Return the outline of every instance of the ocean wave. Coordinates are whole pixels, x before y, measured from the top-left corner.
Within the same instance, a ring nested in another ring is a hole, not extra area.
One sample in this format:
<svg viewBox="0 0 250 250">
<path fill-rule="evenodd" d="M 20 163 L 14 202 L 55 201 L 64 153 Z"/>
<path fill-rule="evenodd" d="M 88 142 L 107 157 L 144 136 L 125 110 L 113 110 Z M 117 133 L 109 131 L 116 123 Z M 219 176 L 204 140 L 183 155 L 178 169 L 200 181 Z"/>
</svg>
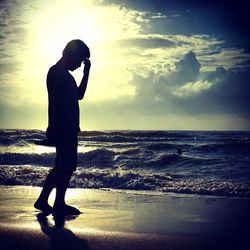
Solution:
<svg viewBox="0 0 250 250">
<path fill-rule="evenodd" d="M 146 131 L 138 130 L 140 131 L 132 130 L 119 130 L 121 131 L 115 130 L 117 131 L 83 131 L 78 134 L 81 136 L 89 136 L 93 137 L 100 136 L 117 136 L 132 137 L 136 138 L 140 137 L 149 138 L 166 138 L 170 137 L 183 138 L 189 138 L 193 136 L 191 135 L 189 135 L 184 132 L 160 131 Z"/>
<path fill-rule="evenodd" d="M 0 166 L 0 184 L 3 185 L 21 185 L 42 186 L 45 178 L 49 170 L 49 168 L 45 167 L 36 167 L 28 165 L 14 166 L 2 165 L 4 166 Z"/>
<path fill-rule="evenodd" d="M 227 159 L 223 158 L 218 159 L 215 157 L 206 158 L 202 157 L 187 155 L 189 154 L 166 153 L 162 152 L 158 153 L 152 150 L 145 150 L 142 148 L 135 147 L 120 151 L 114 151 L 110 149 L 103 148 L 99 148 L 84 152 L 78 152 L 78 168 L 89 168 L 93 167 L 98 168 L 119 168 L 121 167 L 127 169 L 143 169 L 146 171 L 167 170 L 172 169 L 172 171 L 177 171 L 179 167 L 186 168 L 187 173 L 192 169 L 197 169 L 197 171 L 204 167 L 208 168 L 209 167 L 211 171 L 219 167 L 222 169 L 233 163 Z M 0 165 L 21 165 L 48 166 L 54 166 L 55 152 L 51 153 L 43 152 L 45 153 L 27 153 L 5 152 L 0 154 Z M 238 159 L 237 163 L 244 171 L 244 166 L 246 166 L 246 161 L 243 157 L 242 159 Z M 209 174 L 208 170 L 207 174 Z"/>
<path fill-rule="evenodd" d="M 199 151 L 208 153 L 215 152 L 215 153 L 220 152 L 236 153 L 245 154 L 249 154 L 250 142 L 249 140 L 234 140 L 236 141 L 229 140 L 231 141 L 224 142 L 212 143 L 208 143 L 201 145 L 196 146 L 192 149 L 195 150 L 199 150 Z"/>
<path fill-rule="evenodd" d="M 178 146 L 172 143 L 152 143 L 148 145 L 147 144 L 147 149 L 152 150 L 167 150 L 176 149 L 177 147 Z"/>
<path fill-rule="evenodd" d="M 196 180 L 187 179 L 185 180 L 171 176 L 168 174 L 160 174 L 146 173 L 135 171 L 121 171 L 117 169 L 112 171 L 109 169 L 99 169 L 91 168 L 89 169 L 78 169 L 71 178 L 70 187 L 75 188 L 108 188 L 115 189 L 138 190 L 147 190 L 165 192 L 169 192 L 187 194 L 212 195 L 221 196 L 241 197 L 250 198 L 250 185 L 236 182 L 209 180 L 211 181 L 206 181 L 198 179 Z M 23 166 L 0 166 L 0 184 L 5 185 L 23 185 L 42 186 L 45 178 L 48 173 L 49 169 L 44 167 L 36 167 L 25 165 Z"/>
<path fill-rule="evenodd" d="M 28 144 L 33 144 L 33 140 L 36 139 L 44 139 L 45 137 L 45 133 L 41 131 L 37 130 L 0 130 L 0 145 L 7 146 L 25 146 Z"/>
<path fill-rule="evenodd" d="M 177 154 L 164 154 L 162 155 L 156 159 L 151 160 L 147 162 L 147 164 L 149 167 L 158 168 L 163 168 L 171 165 L 172 166 L 179 162 L 183 161 L 184 158 L 181 156 Z"/>
<path fill-rule="evenodd" d="M 126 150 L 125 150 L 120 153 L 123 155 L 137 155 L 142 151 L 138 148 L 131 148 Z"/>
<path fill-rule="evenodd" d="M 21 153 L 8 152 L 0 154 L 0 164 L 3 165 L 26 165 L 45 166 L 49 166 L 53 165 L 55 157 L 55 153 Z M 114 163 L 113 158 L 116 153 L 113 151 L 105 149 L 96 149 L 91 151 L 83 153 L 79 153 L 78 156 L 78 165 L 81 167 L 108 167 L 113 166 Z"/>
<path fill-rule="evenodd" d="M 145 163 L 145 167 L 151 169 L 166 169 L 171 168 L 176 170 L 177 172 L 178 167 L 185 167 L 190 169 L 197 168 L 197 166 L 208 166 L 209 164 L 218 163 L 218 160 L 214 158 L 207 159 L 207 158 L 198 157 L 194 157 L 185 155 L 181 155 L 176 153 L 172 153 L 170 154 L 166 153 L 159 156 L 158 156 L 153 159 L 146 162 Z"/>
<path fill-rule="evenodd" d="M 84 187 L 152 190 L 156 191 L 192 193 L 249 197 L 250 161 L 249 151 L 250 143 L 250 132 L 216 132 L 194 131 L 86 131 L 79 134 L 78 167 L 72 178 L 72 187 Z M 45 139 L 45 132 L 37 130 L 0 130 L 0 150 L 1 180 L 1 184 L 20 185 L 42 185 L 44 178 L 50 167 L 54 166 L 55 149 L 33 144 L 34 139 Z M 182 153 L 178 154 L 176 149 L 181 149 Z"/>
<path fill-rule="evenodd" d="M 117 143 L 124 142 L 122 143 L 129 142 L 148 142 L 152 141 L 153 142 L 160 141 L 173 140 L 188 139 L 192 138 L 192 135 L 189 135 L 183 132 L 158 131 L 85 131 L 79 133 L 79 138 L 80 136 L 81 140 L 103 142 L 119 142 Z"/>
<path fill-rule="evenodd" d="M 20 165 L 29 164 L 43 166 L 51 165 L 54 161 L 55 155 L 54 153 L 34 154 L 21 153 L 7 152 L 9 153 L 4 153 L 0 154 L 0 164 L 3 165 Z"/>
<path fill-rule="evenodd" d="M 97 149 L 84 153 L 79 153 L 78 156 L 78 166 L 81 167 L 97 167 L 101 168 L 108 167 L 113 167 L 114 165 L 114 156 L 117 154 L 114 151 L 105 149 Z"/>
<path fill-rule="evenodd" d="M 208 182 L 204 181 L 186 180 L 184 181 L 179 181 L 162 188 L 161 191 L 164 192 L 170 192 L 188 194 L 210 195 L 222 196 L 241 197 L 250 198 L 250 185 L 248 184 L 244 184 L 235 182 L 223 181 L 210 181 Z"/>
</svg>

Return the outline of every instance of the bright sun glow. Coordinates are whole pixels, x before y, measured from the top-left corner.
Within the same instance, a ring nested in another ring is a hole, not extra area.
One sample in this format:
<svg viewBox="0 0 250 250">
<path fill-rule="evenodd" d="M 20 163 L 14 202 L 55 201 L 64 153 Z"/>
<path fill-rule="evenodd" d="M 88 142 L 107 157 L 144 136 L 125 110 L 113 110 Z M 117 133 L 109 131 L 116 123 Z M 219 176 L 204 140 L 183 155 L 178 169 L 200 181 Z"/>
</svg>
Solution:
<svg viewBox="0 0 250 250">
<path fill-rule="evenodd" d="M 96 17 L 98 13 L 97 9 L 87 5 L 85 6 L 79 1 L 74 1 L 73 4 L 68 1 L 53 1 L 49 6 L 45 5 L 43 10 L 39 12 L 32 23 L 30 37 L 30 41 L 34 46 L 34 41 L 39 46 L 41 54 L 47 57 L 53 58 L 58 56 L 62 51 L 67 42 L 75 38 L 84 38 L 84 41 L 94 47 L 98 46 L 98 44 L 108 39 L 108 35 L 101 28 L 97 21 Z"/>
<path fill-rule="evenodd" d="M 138 33 L 139 26 L 132 21 L 133 15 L 125 10 L 114 6 L 109 8 L 102 6 L 98 6 L 86 1 L 55 1 L 51 1 L 51 3 L 40 7 L 38 12 L 31 18 L 30 30 L 28 38 L 28 51 L 25 51 L 23 55 L 27 72 L 23 74 L 28 76 L 27 83 L 31 92 L 29 96 L 33 101 L 46 100 L 45 78 L 49 67 L 59 60 L 63 49 L 69 40 L 76 39 L 82 39 L 90 47 L 92 66 L 88 91 L 86 96 L 87 100 L 95 101 L 105 99 L 116 98 L 121 95 L 134 94 L 133 88 L 127 84 L 129 79 L 125 75 L 129 75 L 127 69 L 127 59 L 122 58 L 120 49 L 116 42 L 123 37 L 132 37 Z M 72 73 L 79 84 L 83 71 L 79 69 Z M 34 60 L 39 60 L 39 68 L 34 67 Z"/>
</svg>

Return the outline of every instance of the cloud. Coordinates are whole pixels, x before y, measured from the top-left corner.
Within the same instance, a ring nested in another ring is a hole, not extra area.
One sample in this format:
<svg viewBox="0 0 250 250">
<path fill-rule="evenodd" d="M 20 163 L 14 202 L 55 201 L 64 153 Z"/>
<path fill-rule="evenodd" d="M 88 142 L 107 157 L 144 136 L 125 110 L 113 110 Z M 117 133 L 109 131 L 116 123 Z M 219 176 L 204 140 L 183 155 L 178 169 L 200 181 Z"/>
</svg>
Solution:
<svg viewBox="0 0 250 250">
<path fill-rule="evenodd" d="M 134 100 L 136 105 L 142 105 L 146 104 L 151 107 L 146 112 L 152 111 L 152 115 L 160 112 L 163 114 L 173 113 L 192 114 L 237 114 L 245 116 L 250 116 L 250 108 L 249 104 L 250 96 L 250 71 L 245 69 L 237 70 L 227 69 L 220 67 L 204 76 L 200 71 L 201 65 L 193 52 L 189 52 L 176 62 L 174 71 L 168 72 L 150 72 L 147 76 L 143 76 L 133 71 L 133 77 L 130 83 L 134 86 L 136 95 Z"/>
<path fill-rule="evenodd" d="M 127 54 L 129 59 L 131 58 L 131 63 L 136 62 L 137 65 L 133 65 L 132 68 L 137 67 L 136 71 L 141 70 L 141 67 L 145 67 L 148 71 L 153 70 L 157 70 L 167 64 L 176 69 L 175 63 L 179 60 L 179 58 L 187 53 L 187 52 L 192 50 L 195 54 L 198 61 L 201 64 L 200 71 L 205 72 L 209 72 L 214 70 L 218 67 L 224 67 L 227 69 L 235 67 L 243 68 L 248 66 L 249 56 L 243 49 L 231 48 L 223 48 L 224 44 L 224 41 L 215 38 L 207 35 L 190 35 L 192 36 L 178 35 L 146 34 L 138 34 L 128 38 L 123 38 L 114 42 L 117 49 L 122 51 Z M 152 60 L 146 62 L 146 61 L 139 57 L 143 57 L 148 54 L 150 54 Z M 184 71 L 183 73 L 184 78 L 186 78 L 188 73 L 188 68 L 185 76 Z M 192 76 L 191 73 L 189 78 Z M 191 61 L 191 54 L 190 59 Z"/>
<path fill-rule="evenodd" d="M 160 48 L 173 47 L 177 45 L 176 43 L 170 40 L 161 38 L 152 37 L 149 37 L 145 38 L 138 38 L 126 39 L 119 41 L 120 45 L 124 46 L 144 48 Z"/>
<path fill-rule="evenodd" d="M 171 91 L 179 86 L 183 86 L 185 83 L 197 81 L 196 80 L 198 76 L 201 65 L 196 58 L 195 54 L 191 51 L 183 56 L 179 61 L 175 62 L 173 70 L 167 71 L 156 71 L 149 71 L 149 74 L 146 76 L 141 75 L 133 71 L 132 70 L 133 77 L 130 82 L 135 88 L 137 95 L 141 98 L 146 95 L 147 97 L 150 95 L 152 100 L 161 100 L 165 98 L 165 95 L 168 95 L 169 91 Z"/>
<path fill-rule="evenodd" d="M 185 82 L 190 82 L 195 81 L 198 75 L 199 75 L 199 71 L 201 66 L 197 59 L 196 58 L 195 54 L 191 51 L 186 54 L 185 54 L 181 60 L 175 63 L 176 69 L 175 76 L 176 80 L 173 84 L 177 84 Z"/>
<path fill-rule="evenodd" d="M 226 19 L 223 26 L 224 14 L 219 10 L 214 10 L 207 1 L 207 8 L 200 3 L 199 7 L 189 2 L 182 4 L 178 1 L 126 1 L 114 0 L 89 2 L 89 7 L 78 0 L 74 5 L 59 1 L 55 1 L 49 5 L 40 2 L 30 5 L 29 2 L 11 0 L 9 1 L 0 1 L 0 24 L 2 28 L 0 38 L 0 89 L 1 119 L 14 125 L 19 121 L 32 123 L 32 111 L 35 115 L 41 104 L 47 105 L 45 78 L 48 67 L 57 60 L 57 56 L 62 53 L 60 47 L 65 45 L 62 36 L 66 39 L 73 34 L 80 34 L 91 47 L 93 63 L 89 85 L 84 104 L 84 117 L 93 122 L 89 128 L 99 125 L 100 129 L 106 121 L 108 128 L 115 123 L 113 116 L 120 121 L 118 128 L 129 128 L 129 124 L 136 123 L 142 116 L 141 125 L 137 128 L 156 128 L 155 123 L 160 123 L 165 120 L 166 124 L 170 124 L 169 116 L 179 115 L 179 119 L 173 117 L 171 129 L 182 127 L 182 117 L 196 117 L 206 113 L 210 117 L 222 117 L 227 113 L 233 114 L 248 115 L 249 81 L 249 55 L 244 46 L 237 46 L 232 42 L 227 40 L 225 34 L 231 34 L 237 42 L 242 40 L 231 31 L 231 27 Z M 56 13 L 56 21 L 49 25 L 50 15 L 54 18 Z M 34 57 L 39 63 L 38 67 L 34 67 Z M 77 25 L 74 32 L 74 23 L 81 23 L 81 29 Z M 142 125 L 151 119 L 150 125 Z M 81 79 L 81 71 L 76 79 Z M 74 16 L 68 15 L 73 10 Z M 45 41 L 46 37 L 54 38 Z M 22 103 L 29 107 L 30 111 L 25 107 Z M 164 125 L 160 128 L 170 128 Z M 190 7 L 188 12 L 186 6 Z"/>
<path fill-rule="evenodd" d="M 215 108 L 217 107 L 219 110 L 231 113 L 239 113 L 245 115 L 250 115 L 250 108 L 249 104 L 250 96 L 250 70 L 230 70 L 232 69 L 226 70 L 222 68 L 217 68 L 215 72 L 211 72 L 207 77 L 207 79 L 214 82 L 213 86 L 202 94 L 201 97 L 206 99 L 210 101 L 211 105 Z"/>
<path fill-rule="evenodd" d="M 0 24 L 1 28 L 0 45 L 0 63 L 10 64 L 15 62 L 20 61 L 18 57 L 27 49 L 27 38 L 29 29 L 28 24 L 29 26 L 29 16 L 28 14 L 31 8 L 32 9 L 31 5 L 27 4 L 25 6 L 24 2 L 20 2 L 12 0 L 8 1 L 0 1 Z"/>
<path fill-rule="evenodd" d="M 242 33 L 246 33 L 246 22 L 244 22 L 246 12 L 244 0 L 237 5 L 233 5 L 227 2 L 224 4 L 209 1 L 201 2 L 194 0 L 185 2 L 181 1 L 159 1 L 156 3 L 149 0 L 139 1 L 134 1 L 106 0 L 101 2 L 105 5 L 109 4 L 119 6 L 128 10 L 135 10 L 144 14 L 139 17 L 145 21 L 140 23 L 142 28 L 140 34 L 151 36 L 156 33 L 162 39 L 166 39 L 180 46 L 169 46 L 168 48 L 175 48 L 179 50 L 177 53 L 173 51 L 174 56 L 178 56 L 185 51 L 190 50 L 194 51 L 202 64 L 202 70 L 207 72 L 213 70 L 217 67 L 224 67 L 228 69 L 233 67 L 237 64 L 239 68 L 245 65 L 245 61 L 249 59 L 249 39 Z M 149 48 L 147 41 L 143 42 L 136 47 L 140 48 Z M 165 49 L 169 45 L 165 43 Z M 156 48 L 156 46 L 151 45 L 152 48 Z M 161 18 L 152 18 L 155 16 Z M 133 45 L 132 41 L 129 45 Z M 163 52 L 163 56 L 167 51 Z M 180 42 L 187 42 L 185 44 Z M 158 43 L 152 43 L 155 45 Z"/>
<path fill-rule="evenodd" d="M 196 94 L 199 94 L 204 91 L 208 89 L 210 89 L 213 84 L 212 82 L 208 82 L 207 80 L 203 81 L 204 80 L 199 80 L 193 83 L 194 82 L 191 82 L 187 83 L 179 88 L 176 88 L 178 89 L 172 91 L 172 94 L 176 96 L 182 97 L 184 96 L 188 96 Z"/>
<path fill-rule="evenodd" d="M 16 63 L 0 63 L 0 73 L 1 75 L 0 78 L 1 81 L 3 74 L 9 73 L 13 73 L 18 70 L 20 66 Z M 0 54 L 1 56 L 1 52 Z"/>
</svg>

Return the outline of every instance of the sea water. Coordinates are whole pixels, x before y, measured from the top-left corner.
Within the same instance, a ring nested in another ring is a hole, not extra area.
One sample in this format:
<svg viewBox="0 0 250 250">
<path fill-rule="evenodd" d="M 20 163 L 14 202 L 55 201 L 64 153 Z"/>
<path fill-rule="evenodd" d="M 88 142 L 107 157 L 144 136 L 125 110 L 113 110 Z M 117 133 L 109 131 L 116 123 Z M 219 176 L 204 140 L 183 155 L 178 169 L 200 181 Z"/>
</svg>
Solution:
<svg viewBox="0 0 250 250">
<path fill-rule="evenodd" d="M 126 190 L 147 190 L 155 192 L 171 192 L 175 193 L 241 197 L 250 198 L 250 132 L 222 132 L 200 131 L 86 131 L 79 134 L 78 160 L 78 167 L 71 179 L 70 187 L 77 188 L 88 188 Z M 35 130 L 0 130 L 0 185 L 9 185 L 42 186 L 48 171 L 53 167 L 55 155 L 55 148 L 36 145 L 32 141 L 39 139 L 45 139 L 45 131 Z"/>
</svg>

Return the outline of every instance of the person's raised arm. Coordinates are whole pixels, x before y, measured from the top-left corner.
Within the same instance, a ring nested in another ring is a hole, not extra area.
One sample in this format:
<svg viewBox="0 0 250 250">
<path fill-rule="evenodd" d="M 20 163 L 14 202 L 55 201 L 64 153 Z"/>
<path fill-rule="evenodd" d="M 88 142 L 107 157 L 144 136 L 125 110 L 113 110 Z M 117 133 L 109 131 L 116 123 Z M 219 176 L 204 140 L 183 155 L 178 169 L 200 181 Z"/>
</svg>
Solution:
<svg viewBox="0 0 250 250">
<path fill-rule="evenodd" d="M 89 59 L 85 59 L 84 62 L 84 66 L 83 77 L 80 84 L 78 88 L 78 99 L 81 100 L 82 100 L 86 91 L 89 75 L 90 67 L 91 67 L 91 63 Z"/>
</svg>

